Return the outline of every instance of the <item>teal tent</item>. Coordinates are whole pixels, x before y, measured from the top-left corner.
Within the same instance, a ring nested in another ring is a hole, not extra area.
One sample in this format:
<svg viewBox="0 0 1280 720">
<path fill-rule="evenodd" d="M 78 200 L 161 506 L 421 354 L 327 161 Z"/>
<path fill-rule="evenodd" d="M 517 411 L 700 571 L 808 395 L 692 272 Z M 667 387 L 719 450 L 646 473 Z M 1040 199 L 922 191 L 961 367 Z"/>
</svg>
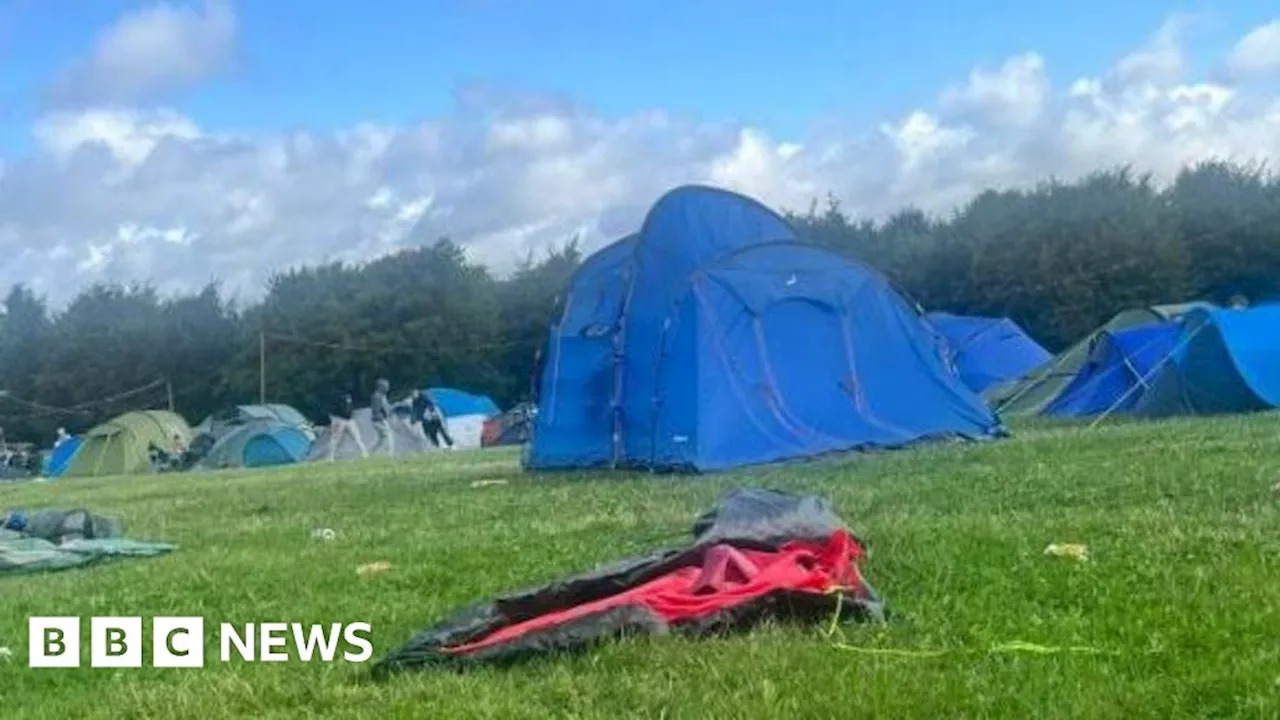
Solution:
<svg viewBox="0 0 1280 720">
<path fill-rule="evenodd" d="M 200 460 L 199 467 L 207 469 L 264 467 L 296 463 L 306 458 L 311 450 L 312 440 L 301 428 L 275 420 L 255 420 L 232 428 L 217 441 Z"/>
</svg>

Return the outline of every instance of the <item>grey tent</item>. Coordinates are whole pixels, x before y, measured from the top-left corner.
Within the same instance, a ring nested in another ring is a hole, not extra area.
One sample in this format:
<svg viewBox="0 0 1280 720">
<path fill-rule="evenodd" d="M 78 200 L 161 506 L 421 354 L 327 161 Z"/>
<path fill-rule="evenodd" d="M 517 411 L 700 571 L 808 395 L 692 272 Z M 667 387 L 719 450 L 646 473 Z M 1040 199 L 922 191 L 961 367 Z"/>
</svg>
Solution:
<svg viewBox="0 0 1280 720">
<path fill-rule="evenodd" d="M 393 416 L 389 423 L 391 431 L 393 456 L 398 457 L 416 455 L 435 450 L 434 446 L 429 441 L 415 433 L 404 419 Z M 378 438 L 371 419 L 371 412 L 369 408 L 359 408 L 352 416 L 362 441 L 369 452 L 370 457 L 386 457 L 386 448 L 373 449 Z M 320 429 L 308 457 L 308 461 L 324 461 L 329 459 L 332 440 L 332 426 L 325 426 Z M 340 440 L 334 456 L 337 460 L 358 459 L 362 456 L 359 447 L 349 436 L 343 436 Z"/>
<path fill-rule="evenodd" d="M 286 404 L 260 404 L 258 405 L 241 405 L 230 407 L 210 415 L 192 430 L 197 434 L 211 434 L 216 441 L 232 429 L 250 422 L 266 420 L 278 422 L 301 428 L 312 434 L 310 422 L 297 410 Z"/>
</svg>

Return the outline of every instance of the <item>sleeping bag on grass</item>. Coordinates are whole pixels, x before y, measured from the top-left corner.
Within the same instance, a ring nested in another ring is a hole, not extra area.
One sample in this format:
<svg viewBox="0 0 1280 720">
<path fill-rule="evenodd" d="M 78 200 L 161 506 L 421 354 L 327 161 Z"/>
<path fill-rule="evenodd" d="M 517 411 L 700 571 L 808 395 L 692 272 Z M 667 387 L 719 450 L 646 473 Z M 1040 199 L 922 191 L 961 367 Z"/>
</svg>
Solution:
<svg viewBox="0 0 1280 720">
<path fill-rule="evenodd" d="M 439 624 L 420 632 L 374 666 L 374 675 L 428 667 L 459 667 L 481 663 L 504 663 L 556 652 L 587 648 L 595 642 L 632 634 L 660 635 L 675 632 L 698 636 L 722 631 L 746 629 L 765 619 L 829 621 L 838 610 L 843 619 L 882 620 L 885 614 L 877 592 L 864 581 L 858 566 L 864 547 L 822 499 L 759 489 L 732 490 L 694 523 L 692 545 L 634 558 L 537 588 L 466 608 Z"/>
</svg>

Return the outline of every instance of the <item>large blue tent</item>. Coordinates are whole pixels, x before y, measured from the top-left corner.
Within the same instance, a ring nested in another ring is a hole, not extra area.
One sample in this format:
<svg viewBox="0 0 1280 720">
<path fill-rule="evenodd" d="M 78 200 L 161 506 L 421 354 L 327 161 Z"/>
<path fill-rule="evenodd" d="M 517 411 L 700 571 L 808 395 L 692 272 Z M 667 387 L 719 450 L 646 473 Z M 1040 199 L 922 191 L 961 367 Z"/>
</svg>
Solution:
<svg viewBox="0 0 1280 720">
<path fill-rule="evenodd" d="M 965 385 L 979 394 L 995 384 L 1014 380 L 1050 361 L 1053 356 L 1030 337 L 1011 319 L 956 315 L 942 312 L 934 312 L 926 315 L 926 319 L 943 336 L 950 353 L 951 361 Z"/>
<path fill-rule="evenodd" d="M 1247 309 L 1199 309 L 1185 316 L 1181 335 L 1168 363 L 1158 372 L 1152 386 L 1139 403 L 1136 412 L 1141 416 L 1158 417 L 1252 412 L 1280 408 L 1280 303 Z"/>
<path fill-rule="evenodd" d="M 551 332 L 539 388 L 538 409 L 526 463 L 529 468 L 640 467 L 655 469 L 715 470 L 865 447 L 893 447 L 930 437 L 990 437 L 1002 431 L 992 412 L 946 367 L 930 327 L 881 275 L 858 263 L 800 241 L 786 221 L 756 201 L 722 190 L 690 185 L 669 192 L 648 212 L 640 231 L 591 256 L 571 280 L 560 320 Z"/>
<path fill-rule="evenodd" d="M 1137 406 L 1160 368 L 1176 347 L 1181 329 L 1177 322 L 1164 321 L 1115 332 L 1103 331 L 1097 335 L 1085 363 L 1057 396 L 1048 404 L 1041 414 L 1054 417 L 1083 417 L 1104 414 L 1128 412 Z"/>
</svg>

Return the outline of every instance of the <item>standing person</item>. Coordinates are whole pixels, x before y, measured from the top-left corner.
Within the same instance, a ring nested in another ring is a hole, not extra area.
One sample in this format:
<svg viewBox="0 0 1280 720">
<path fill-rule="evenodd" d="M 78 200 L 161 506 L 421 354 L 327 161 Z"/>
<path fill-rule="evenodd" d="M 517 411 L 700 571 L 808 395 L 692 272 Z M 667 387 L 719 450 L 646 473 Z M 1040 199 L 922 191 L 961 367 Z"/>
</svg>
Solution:
<svg viewBox="0 0 1280 720">
<path fill-rule="evenodd" d="M 351 394 L 343 392 L 336 397 L 334 406 L 330 410 L 329 456 L 330 463 L 336 460 L 336 450 L 343 437 L 350 434 L 360 451 L 362 458 L 368 458 L 368 453 L 360 434 L 359 429 L 354 420 L 354 404 Z"/>
<path fill-rule="evenodd" d="M 377 441 L 374 446 L 375 450 L 385 444 L 388 457 L 394 456 L 394 443 L 390 425 L 391 408 L 388 399 L 390 388 L 389 382 L 385 379 L 379 379 L 370 402 L 371 419 L 377 435 Z"/>
<path fill-rule="evenodd" d="M 415 388 L 411 393 L 412 401 L 410 422 L 416 434 L 424 440 L 428 440 L 436 447 L 441 447 L 441 438 L 447 443 L 447 447 L 452 450 L 455 446 L 445 427 L 443 416 L 438 408 L 427 394 Z"/>
</svg>

